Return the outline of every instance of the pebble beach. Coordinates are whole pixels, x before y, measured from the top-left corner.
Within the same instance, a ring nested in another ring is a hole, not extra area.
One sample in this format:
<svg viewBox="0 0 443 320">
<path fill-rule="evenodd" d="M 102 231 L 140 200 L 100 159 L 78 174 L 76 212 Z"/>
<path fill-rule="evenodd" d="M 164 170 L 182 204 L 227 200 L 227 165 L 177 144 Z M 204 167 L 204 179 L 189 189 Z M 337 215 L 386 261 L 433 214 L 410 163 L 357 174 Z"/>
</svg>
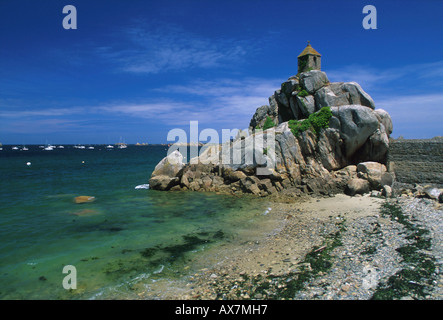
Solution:
<svg viewBox="0 0 443 320">
<path fill-rule="evenodd" d="M 243 243 L 232 243 L 200 256 L 193 264 L 203 266 L 195 272 L 191 272 L 180 280 L 164 282 L 159 281 L 147 291 L 138 293 L 141 299 L 228 300 L 370 300 L 374 299 L 389 300 L 441 300 L 443 296 L 443 280 L 441 274 L 443 259 L 443 207 L 433 200 L 405 197 L 388 199 L 366 195 L 353 197 L 339 194 L 332 197 L 308 198 L 287 203 L 279 201 L 273 202 L 270 208 L 268 225 L 273 225 L 272 231 L 257 236 L 254 240 Z"/>
</svg>

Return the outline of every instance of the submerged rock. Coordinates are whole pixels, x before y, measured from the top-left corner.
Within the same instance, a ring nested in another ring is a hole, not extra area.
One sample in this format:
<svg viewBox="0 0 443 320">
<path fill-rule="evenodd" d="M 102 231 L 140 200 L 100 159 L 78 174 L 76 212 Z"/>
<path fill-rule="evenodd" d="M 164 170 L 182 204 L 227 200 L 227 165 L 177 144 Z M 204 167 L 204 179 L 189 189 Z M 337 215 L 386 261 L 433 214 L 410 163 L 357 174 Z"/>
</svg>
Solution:
<svg viewBox="0 0 443 320">
<path fill-rule="evenodd" d="M 87 209 L 82 209 L 84 210 L 80 210 L 73 213 L 71 214 L 78 216 L 91 216 L 98 215 L 101 213 L 95 210 Z"/>
<path fill-rule="evenodd" d="M 79 196 L 74 198 L 74 202 L 78 204 L 85 203 L 87 203 L 95 201 L 96 198 L 93 196 Z"/>
</svg>

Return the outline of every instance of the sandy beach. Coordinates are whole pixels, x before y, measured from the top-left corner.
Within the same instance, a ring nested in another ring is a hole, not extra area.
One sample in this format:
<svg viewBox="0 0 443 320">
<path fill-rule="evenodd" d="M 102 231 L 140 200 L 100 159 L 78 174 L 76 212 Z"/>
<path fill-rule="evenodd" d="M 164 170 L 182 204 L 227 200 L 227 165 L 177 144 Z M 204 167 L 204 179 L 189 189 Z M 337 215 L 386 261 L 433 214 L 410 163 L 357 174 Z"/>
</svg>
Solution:
<svg viewBox="0 0 443 320">
<path fill-rule="evenodd" d="M 201 267 L 178 281 L 170 282 L 159 281 L 153 284 L 150 289 L 139 294 L 141 299 L 189 299 L 193 300 L 236 299 L 302 299 L 363 300 L 371 299 L 389 277 L 408 267 L 397 249 L 411 243 L 407 238 L 407 232 L 402 224 L 381 213 L 381 207 L 386 203 L 386 199 L 368 196 L 351 197 L 344 195 L 337 195 L 333 197 L 319 198 L 308 198 L 291 203 L 273 202 L 270 207 L 269 219 L 265 224 L 268 231 L 264 233 L 257 230 L 251 240 L 243 243 L 233 243 L 210 250 L 194 261 L 192 265 Z M 438 264 L 441 264 L 441 239 L 433 236 L 433 248 L 429 254 L 436 262 L 437 266 L 431 285 L 424 285 L 424 297 L 412 292 L 405 299 L 442 299 L 442 284 Z M 399 204 L 405 208 L 421 206 L 420 210 L 412 210 L 418 215 L 429 209 L 436 216 L 443 217 L 443 211 L 430 200 L 422 199 L 402 199 Z M 441 230 L 443 224 L 438 223 L 428 227 L 436 231 Z M 416 217 L 410 217 L 411 220 L 418 221 Z M 421 225 L 426 225 L 427 221 L 422 221 Z"/>
</svg>

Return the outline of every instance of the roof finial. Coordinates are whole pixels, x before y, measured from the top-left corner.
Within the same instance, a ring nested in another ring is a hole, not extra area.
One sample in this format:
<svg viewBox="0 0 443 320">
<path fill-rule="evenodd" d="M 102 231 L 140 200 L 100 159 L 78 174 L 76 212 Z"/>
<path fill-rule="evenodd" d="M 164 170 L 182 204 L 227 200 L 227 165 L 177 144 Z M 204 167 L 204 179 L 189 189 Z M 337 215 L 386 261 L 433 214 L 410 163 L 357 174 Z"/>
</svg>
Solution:
<svg viewBox="0 0 443 320">
<path fill-rule="evenodd" d="M 310 41 L 308 40 L 307 42 L 309 43 L 306 45 L 310 46 Z"/>
</svg>

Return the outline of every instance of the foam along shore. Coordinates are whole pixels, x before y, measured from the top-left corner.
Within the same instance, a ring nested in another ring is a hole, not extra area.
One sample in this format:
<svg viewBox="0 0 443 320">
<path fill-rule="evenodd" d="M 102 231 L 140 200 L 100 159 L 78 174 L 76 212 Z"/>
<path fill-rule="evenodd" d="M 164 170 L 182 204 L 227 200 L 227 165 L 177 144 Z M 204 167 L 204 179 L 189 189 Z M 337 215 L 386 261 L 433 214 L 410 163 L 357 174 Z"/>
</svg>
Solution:
<svg viewBox="0 0 443 320">
<path fill-rule="evenodd" d="M 366 195 L 352 197 L 340 194 L 333 197 L 312 198 L 296 203 L 272 203 L 267 215 L 274 228 L 272 232 L 258 234 L 256 238 L 245 243 L 235 242 L 204 252 L 191 262 L 194 270 L 178 281 L 159 280 L 151 284 L 148 291 L 142 290 L 138 294 L 141 299 L 247 299 L 297 299 L 368 300 L 379 294 L 389 280 L 408 266 L 404 264 L 400 249 L 410 244 L 402 224 L 382 213 L 385 206 L 391 201 L 395 204 L 396 199 L 385 199 Z M 412 214 L 432 211 L 433 229 L 443 230 L 443 210 L 434 207 L 431 199 L 400 199 L 400 207 L 405 208 L 405 214 L 413 205 Z M 441 299 L 443 295 L 443 283 L 440 276 L 434 280 L 434 291 L 429 287 L 424 289 L 425 294 L 421 295 L 413 290 L 400 297 L 406 299 Z M 436 242 L 434 248 L 441 248 L 441 237 L 436 237 Z M 412 220 L 416 217 L 406 216 Z M 423 230 L 427 227 L 424 221 Z"/>
</svg>

